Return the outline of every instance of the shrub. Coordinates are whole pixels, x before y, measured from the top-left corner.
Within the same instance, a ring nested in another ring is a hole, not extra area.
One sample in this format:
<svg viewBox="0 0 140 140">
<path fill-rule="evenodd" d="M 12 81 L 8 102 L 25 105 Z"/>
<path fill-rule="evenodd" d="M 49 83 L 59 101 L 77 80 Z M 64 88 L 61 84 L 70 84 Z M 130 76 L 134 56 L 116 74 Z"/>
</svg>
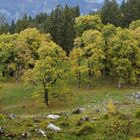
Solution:
<svg viewBox="0 0 140 140">
<path fill-rule="evenodd" d="M 0 110 L 1 112 L 3 108 L 1 104 L 0 105 Z"/>
<path fill-rule="evenodd" d="M 82 135 L 91 134 L 92 133 L 94 129 L 93 128 L 93 124 L 90 123 L 86 123 L 78 129 L 76 133 L 78 135 Z"/>
<path fill-rule="evenodd" d="M 4 120 L 5 118 L 6 117 L 2 114 L 0 114 L 0 120 Z"/>
<path fill-rule="evenodd" d="M 103 119 L 109 119 L 109 115 L 107 114 L 106 113 L 103 117 Z"/>
<path fill-rule="evenodd" d="M 117 111 L 116 110 L 115 106 L 112 100 L 109 100 L 108 104 L 107 105 L 107 109 L 109 113 L 113 114 Z"/>
<path fill-rule="evenodd" d="M 140 109 L 138 109 L 137 111 L 136 109 L 135 116 L 136 118 L 140 118 Z"/>
</svg>

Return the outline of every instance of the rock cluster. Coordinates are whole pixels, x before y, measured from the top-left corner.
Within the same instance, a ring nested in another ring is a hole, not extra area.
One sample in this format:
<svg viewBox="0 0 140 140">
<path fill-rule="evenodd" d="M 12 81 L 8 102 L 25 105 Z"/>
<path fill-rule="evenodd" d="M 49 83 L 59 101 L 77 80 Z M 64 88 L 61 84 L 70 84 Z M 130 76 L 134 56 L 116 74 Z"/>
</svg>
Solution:
<svg viewBox="0 0 140 140">
<path fill-rule="evenodd" d="M 129 95 L 127 95 L 127 98 L 132 101 L 140 100 L 140 92 L 134 92 Z"/>
</svg>

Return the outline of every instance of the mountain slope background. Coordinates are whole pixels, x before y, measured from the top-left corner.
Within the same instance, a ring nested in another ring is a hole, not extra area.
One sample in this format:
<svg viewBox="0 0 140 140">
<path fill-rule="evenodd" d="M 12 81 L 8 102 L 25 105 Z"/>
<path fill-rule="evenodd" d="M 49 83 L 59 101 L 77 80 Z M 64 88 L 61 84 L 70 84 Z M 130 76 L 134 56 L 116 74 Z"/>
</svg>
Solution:
<svg viewBox="0 0 140 140">
<path fill-rule="evenodd" d="M 39 13 L 41 12 L 45 12 L 49 13 L 59 4 L 61 4 L 63 6 L 67 4 L 71 6 L 74 6 L 79 5 L 81 10 L 82 15 L 83 14 L 86 14 L 92 11 L 96 11 L 96 10 L 101 8 L 103 6 L 104 0 L 3 0 L 5 1 L 0 1 L 0 15 L 4 15 L 5 16 L 7 21 L 16 20 L 19 18 L 21 18 L 26 12 L 29 15 L 34 16 Z M 119 3 L 123 0 L 117 0 Z"/>
</svg>

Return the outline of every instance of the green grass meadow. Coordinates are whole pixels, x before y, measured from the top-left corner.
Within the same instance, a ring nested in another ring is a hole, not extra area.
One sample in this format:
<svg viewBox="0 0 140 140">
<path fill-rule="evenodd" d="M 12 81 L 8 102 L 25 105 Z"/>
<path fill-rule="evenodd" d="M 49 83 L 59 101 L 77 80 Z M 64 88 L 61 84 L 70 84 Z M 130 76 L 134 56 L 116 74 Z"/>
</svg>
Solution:
<svg viewBox="0 0 140 140">
<path fill-rule="evenodd" d="M 135 87 L 125 87 L 121 89 L 116 88 L 115 84 L 109 81 L 103 81 L 101 85 L 101 83 L 94 86 L 90 89 L 86 89 L 84 82 L 81 88 L 76 88 L 74 81 L 70 81 L 71 83 L 68 88 L 70 93 L 62 95 L 61 94 L 61 98 L 56 98 L 54 99 L 49 95 L 50 101 L 47 108 L 43 101 L 43 93 L 37 94 L 33 94 L 37 92 L 34 86 L 28 85 L 28 86 L 21 83 L 16 84 L 16 83 L 12 81 L 10 82 L 0 83 L 0 126 L 5 130 L 7 135 L 10 133 L 16 135 L 12 138 L 8 136 L 0 136 L 2 140 L 11 139 L 22 139 L 22 133 L 29 132 L 30 136 L 25 139 L 38 140 L 87 140 L 139 140 L 140 136 L 140 119 L 136 117 L 136 110 L 140 109 L 140 104 L 133 101 L 127 100 L 126 96 L 136 91 L 140 91 L 139 86 Z M 58 114 L 63 111 L 68 115 L 63 114 L 58 120 L 54 120 L 42 118 L 42 115 L 53 114 Z M 117 113 L 114 115 L 110 114 L 106 108 L 107 103 L 111 100 L 114 102 Z M 47 125 L 51 122 L 60 127 L 62 131 L 58 133 L 48 130 Z M 77 122 L 84 116 L 88 116 L 90 119 L 90 121 L 84 122 L 78 127 Z M 41 128 L 47 133 L 47 137 L 43 137 L 42 135 L 38 134 L 34 131 L 37 128 Z M 86 110 L 79 114 L 72 114 L 72 110 L 78 108 L 83 108 Z M 14 113 L 18 117 L 15 119 L 10 119 L 6 114 Z M 96 112 L 96 109 L 100 110 L 100 112 Z M 35 120 L 37 117 L 37 121 Z"/>
</svg>

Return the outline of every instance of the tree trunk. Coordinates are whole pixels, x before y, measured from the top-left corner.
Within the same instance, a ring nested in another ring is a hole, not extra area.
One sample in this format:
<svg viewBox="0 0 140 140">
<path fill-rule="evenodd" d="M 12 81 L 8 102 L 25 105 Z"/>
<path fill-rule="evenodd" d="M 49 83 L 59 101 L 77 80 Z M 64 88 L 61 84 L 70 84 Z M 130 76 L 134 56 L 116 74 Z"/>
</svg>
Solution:
<svg viewBox="0 0 140 140">
<path fill-rule="evenodd" d="M 49 105 L 48 102 L 48 90 L 46 89 L 44 89 L 44 93 L 45 91 L 44 96 L 45 102 L 47 106 Z"/>
<path fill-rule="evenodd" d="M 19 65 L 17 64 L 15 72 L 15 76 L 16 84 L 18 84 L 19 80 Z"/>
<path fill-rule="evenodd" d="M 90 89 L 90 85 L 92 76 L 91 67 L 90 62 L 88 65 L 88 78 L 87 89 Z"/>
<path fill-rule="evenodd" d="M 16 72 L 15 76 L 16 84 L 18 84 L 18 72 Z"/>
<path fill-rule="evenodd" d="M 91 76 L 89 71 L 88 73 L 88 78 L 87 85 L 87 89 L 90 89 L 91 77 L 89 76 Z"/>
<path fill-rule="evenodd" d="M 81 74 L 82 73 L 78 72 L 78 79 L 77 88 L 80 88 L 81 82 Z"/>
<path fill-rule="evenodd" d="M 88 82 L 87 87 L 87 89 L 90 89 L 90 82 Z"/>
<path fill-rule="evenodd" d="M 119 80 L 118 84 L 118 88 L 121 88 L 121 80 Z"/>
</svg>

